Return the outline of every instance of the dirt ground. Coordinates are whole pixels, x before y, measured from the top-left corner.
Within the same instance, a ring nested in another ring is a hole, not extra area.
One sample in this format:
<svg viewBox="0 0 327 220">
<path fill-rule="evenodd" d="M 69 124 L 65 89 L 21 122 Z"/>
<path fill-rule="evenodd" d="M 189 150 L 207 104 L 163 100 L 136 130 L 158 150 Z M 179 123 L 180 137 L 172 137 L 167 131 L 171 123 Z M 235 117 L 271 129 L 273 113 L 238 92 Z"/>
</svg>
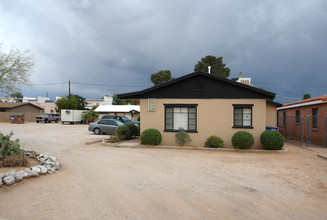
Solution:
<svg viewBox="0 0 327 220">
<path fill-rule="evenodd" d="M 61 161 L 63 166 L 59 172 L 35 178 L 26 179 L 9 187 L 5 186 L 0 188 L 0 219 L 327 219 L 327 161 L 318 157 L 315 152 L 287 144 L 287 152 L 240 152 L 163 149 L 119 148 L 110 147 L 99 144 L 85 145 L 85 141 L 95 140 L 100 137 L 88 132 L 86 125 L 39 124 L 31 123 L 22 125 L 0 123 L 0 132 L 5 133 L 14 132 L 14 137 L 19 138 L 24 149 L 50 153 Z"/>
</svg>

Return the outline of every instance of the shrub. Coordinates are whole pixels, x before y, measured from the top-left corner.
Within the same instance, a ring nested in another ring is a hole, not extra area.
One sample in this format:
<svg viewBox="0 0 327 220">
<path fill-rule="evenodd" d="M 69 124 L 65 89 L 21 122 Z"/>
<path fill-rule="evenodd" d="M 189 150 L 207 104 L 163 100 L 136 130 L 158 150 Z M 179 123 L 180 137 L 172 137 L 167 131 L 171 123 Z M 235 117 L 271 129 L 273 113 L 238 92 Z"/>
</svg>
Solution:
<svg viewBox="0 0 327 220">
<path fill-rule="evenodd" d="M 216 136 L 211 136 L 206 140 L 205 145 L 205 147 L 214 148 L 223 148 L 224 146 L 224 141 L 220 138 Z"/>
<path fill-rule="evenodd" d="M 182 146 L 191 142 L 191 139 L 188 133 L 184 131 L 180 131 L 176 133 L 175 136 L 175 140 L 178 145 Z"/>
<path fill-rule="evenodd" d="M 8 156 L 15 155 L 19 155 L 23 154 L 23 152 L 20 148 L 19 139 L 15 139 L 15 141 L 11 140 L 10 139 L 13 134 L 11 131 L 9 135 L 2 135 L 4 134 L 0 133 L 0 159 L 4 158 Z"/>
<path fill-rule="evenodd" d="M 248 132 L 244 131 L 239 131 L 234 134 L 232 138 L 232 145 L 236 148 L 243 149 L 247 149 L 251 148 L 254 144 L 254 138 L 252 134 Z"/>
<path fill-rule="evenodd" d="M 260 140 L 266 150 L 279 150 L 283 148 L 284 144 L 284 136 L 277 131 L 271 130 L 267 130 L 261 133 Z"/>
<path fill-rule="evenodd" d="M 114 143 L 120 142 L 121 141 L 120 138 L 116 135 L 110 135 L 109 142 Z"/>
<path fill-rule="evenodd" d="M 94 122 L 95 121 L 99 118 L 99 116 L 98 112 L 95 112 L 94 110 L 90 110 L 92 111 L 89 111 L 82 116 L 83 120 L 90 122 Z"/>
<path fill-rule="evenodd" d="M 118 126 L 116 129 L 116 135 L 122 140 L 130 140 L 131 138 L 131 132 L 129 127 L 125 125 L 120 125 L 122 126 Z"/>
<path fill-rule="evenodd" d="M 141 140 L 142 144 L 149 145 L 158 145 L 160 144 L 162 140 L 162 136 L 160 132 L 156 129 L 151 129 L 151 128 L 143 131 L 141 135 Z"/>
<path fill-rule="evenodd" d="M 135 137 L 137 134 L 137 129 L 136 125 L 131 123 L 128 123 L 124 125 L 126 126 L 130 129 L 131 135 L 131 136 L 135 138 Z"/>
<path fill-rule="evenodd" d="M 10 155 L 12 156 L 8 156 L 0 160 L 0 167 L 9 167 L 22 166 L 26 166 L 28 163 L 28 161 L 24 155 Z"/>
</svg>

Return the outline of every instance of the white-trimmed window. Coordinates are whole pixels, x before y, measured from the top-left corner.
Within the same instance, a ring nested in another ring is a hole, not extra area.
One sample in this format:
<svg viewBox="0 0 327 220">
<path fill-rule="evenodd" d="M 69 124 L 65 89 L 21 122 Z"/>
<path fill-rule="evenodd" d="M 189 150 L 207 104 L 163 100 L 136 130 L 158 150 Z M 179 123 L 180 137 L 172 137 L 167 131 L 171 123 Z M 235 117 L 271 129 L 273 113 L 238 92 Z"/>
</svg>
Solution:
<svg viewBox="0 0 327 220">
<path fill-rule="evenodd" d="M 197 104 L 165 104 L 165 131 L 168 132 L 172 131 L 173 132 L 179 131 L 181 130 L 189 132 L 197 132 Z"/>
<path fill-rule="evenodd" d="M 253 128 L 252 123 L 252 112 L 253 104 L 233 104 L 234 110 L 234 119 L 233 128 Z"/>
</svg>

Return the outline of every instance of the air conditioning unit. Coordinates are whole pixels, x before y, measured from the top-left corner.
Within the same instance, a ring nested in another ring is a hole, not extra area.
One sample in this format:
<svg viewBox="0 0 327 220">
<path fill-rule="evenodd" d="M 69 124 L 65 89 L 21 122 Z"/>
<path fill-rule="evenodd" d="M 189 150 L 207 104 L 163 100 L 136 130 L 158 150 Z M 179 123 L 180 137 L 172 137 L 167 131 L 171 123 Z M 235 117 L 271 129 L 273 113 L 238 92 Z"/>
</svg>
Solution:
<svg viewBox="0 0 327 220">
<path fill-rule="evenodd" d="M 251 78 L 240 78 L 235 82 L 237 82 L 251 86 L 252 86 L 251 82 Z"/>
</svg>

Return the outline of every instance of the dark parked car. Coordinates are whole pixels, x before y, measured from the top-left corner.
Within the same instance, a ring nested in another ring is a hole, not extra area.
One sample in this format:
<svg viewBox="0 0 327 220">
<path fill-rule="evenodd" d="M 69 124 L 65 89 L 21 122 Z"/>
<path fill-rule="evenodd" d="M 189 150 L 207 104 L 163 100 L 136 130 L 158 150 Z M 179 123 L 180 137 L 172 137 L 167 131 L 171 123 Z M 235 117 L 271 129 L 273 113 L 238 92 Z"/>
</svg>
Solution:
<svg viewBox="0 0 327 220">
<path fill-rule="evenodd" d="M 115 133 L 116 128 L 121 125 L 123 125 L 123 123 L 117 120 L 109 119 L 102 119 L 96 122 L 90 123 L 88 129 L 90 132 L 94 132 L 94 134 L 99 135 L 97 134 L 108 133 Z"/>
<path fill-rule="evenodd" d="M 131 121 L 130 119 L 125 116 L 109 115 L 105 115 L 100 118 L 102 119 L 113 119 L 118 120 L 125 124 L 127 123 L 131 123 L 136 125 L 140 125 L 140 123 L 135 121 Z"/>
</svg>

